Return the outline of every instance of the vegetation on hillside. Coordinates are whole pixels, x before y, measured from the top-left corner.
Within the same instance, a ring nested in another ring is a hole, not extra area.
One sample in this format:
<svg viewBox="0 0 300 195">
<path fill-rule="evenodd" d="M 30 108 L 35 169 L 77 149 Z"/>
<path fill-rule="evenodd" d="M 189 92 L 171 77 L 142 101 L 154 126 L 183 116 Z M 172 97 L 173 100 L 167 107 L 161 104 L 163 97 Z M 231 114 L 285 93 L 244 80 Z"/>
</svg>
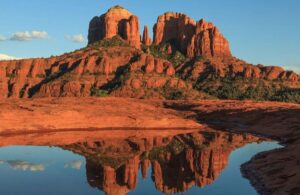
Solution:
<svg viewBox="0 0 300 195">
<path fill-rule="evenodd" d="M 89 47 L 95 48 L 97 49 L 103 47 L 103 48 L 116 47 L 130 47 L 129 43 L 127 42 L 119 36 L 117 36 L 119 35 L 115 36 L 109 39 L 104 39 L 100 41 L 90 44 Z"/>
<path fill-rule="evenodd" d="M 287 102 L 300 103 L 300 89 L 294 89 L 288 88 L 283 85 L 282 81 L 277 82 L 275 81 L 269 81 L 262 79 L 231 78 L 227 77 L 225 78 L 215 78 L 205 79 L 195 85 L 196 89 L 207 93 L 211 95 L 220 99 L 229 99 L 244 100 L 248 99 L 260 101 L 278 101 Z"/>
<path fill-rule="evenodd" d="M 186 90 L 168 87 L 149 89 L 144 88 L 146 92 L 144 98 L 149 98 L 153 97 L 153 94 L 158 94 L 160 97 L 171 100 L 190 99 L 213 99 L 211 98 L 227 99 L 244 100 L 249 99 L 259 101 L 278 101 L 285 102 L 300 103 L 300 89 L 294 89 L 288 88 L 284 81 L 279 80 L 277 81 L 271 81 L 263 79 L 251 79 L 237 76 L 233 77 L 229 76 L 222 78 L 212 71 L 194 82 L 193 89 L 189 90 Z M 155 45 L 153 44 L 149 46 L 142 45 L 142 50 L 147 53 L 153 55 L 154 57 L 164 59 L 169 61 L 173 64 L 175 68 L 185 63 L 190 63 L 191 67 L 195 62 L 202 61 L 206 61 L 205 57 L 200 56 L 190 61 L 179 51 L 173 48 L 171 52 L 167 50 L 171 47 L 169 43 L 159 45 Z M 132 76 L 129 70 L 129 64 L 117 70 L 115 78 L 103 88 L 99 89 L 92 87 L 90 92 L 91 96 L 103 97 L 108 96 L 115 90 L 123 86 L 128 79 Z M 106 52 L 105 48 L 120 47 L 130 47 L 129 43 L 119 36 L 115 36 L 112 38 L 99 41 L 89 45 L 86 49 L 90 48 L 100 50 Z M 42 79 L 53 79 L 62 75 L 51 74 L 53 75 L 43 74 L 39 74 L 35 76 Z M 181 78 L 187 82 L 192 82 L 185 78 L 180 77 L 181 73 L 179 69 L 175 77 Z M 61 78 L 68 80 L 70 74 L 66 74 Z M 7 76 L 12 78 L 16 76 L 14 73 Z M 100 49 L 104 47 L 104 51 Z"/>
<path fill-rule="evenodd" d="M 153 45 L 147 46 L 143 45 L 142 48 L 143 51 L 148 53 L 154 56 L 154 57 L 164 59 L 169 61 L 173 64 L 175 68 L 186 61 L 187 60 L 185 56 L 185 55 L 178 51 L 176 50 L 171 52 L 173 53 L 169 54 L 168 54 L 167 50 L 168 44 L 157 45 L 151 44 Z"/>
</svg>

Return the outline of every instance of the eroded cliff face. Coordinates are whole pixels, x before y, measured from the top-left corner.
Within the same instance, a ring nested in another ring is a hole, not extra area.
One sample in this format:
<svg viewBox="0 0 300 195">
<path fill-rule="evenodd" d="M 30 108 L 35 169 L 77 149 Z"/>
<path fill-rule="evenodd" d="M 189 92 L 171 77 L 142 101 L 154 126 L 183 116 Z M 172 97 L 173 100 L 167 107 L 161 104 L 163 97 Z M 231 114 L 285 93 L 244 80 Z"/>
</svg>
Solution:
<svg viewBox="0 0 300 195">
<path fill-rule="evenodd" d="M 214 76 L 222 78 L 228 77 L 232 78 L 236 78 L 238 77 L 246 79 L 262 79 L 270 81 L 283 81 L 290 82 L 292 87 L 295 83 L 295 87 L 299 87 L 299 75 L 292 71 L 287 71 L 282 68 L 278 66 L 270 66 L 256 65 L 250 64 L 244 61 L 233 57 L 234 58 L 230 58 L 221 60 L 213 58 L 206 58 L 198 59 L 192 62 L 192 65 L 188 66 L 181 66 L 177 68 L 177 70 L 183 78 L 188 78 L 195 81 L 200 77 L 205 78 L 210 76 L 210 77 Z"/>
<path fill-rule="evenodd" d="M 95 88 L 103 86 L 114 79 L 117 69 L 129 63 L 132 58 L 139 53 L 133 48 L 127 47 L 123 49 L 121 48 L 117 49 L 113 48 L 104 51 L 104 48 L 95 51 L 92 47 L 74 52 L 73 53 L 46 59 L 35 59 L 8 61 L 0 62 L 1 73 L 0 76 L 0 89 L 2 98 L 11 97 L 19 98 L 34 97 L 85 97 L 91 95 L 91 87 Z"/>
<path fill-rule="evenodd" d="M 96 42 L 107 38 L 111 38 L 117 35 L 128 41 L 131 46 L 138 48 L 140 48 L 141 41 L 140 40 L 139 21 L 138 17 L 134 15 L 127 10 L 119 6 L 115 6 L 108 10 L 108 12 L 98 17 L 97 16 L 92 19 L 90 23 L 89 28 L 88 43 L 91 44 Z"/>
<path fill-rule="evenodd" d="M 178 13 L 168 12 L 158 17 L 157 22 L 154 26 L 154 44 L 158 45 L 162 43 L 169 42 L 178 48 L 181 52 L 186 53 L 186 50 L 189 43 L 191 39 L 195 32 L 195 26 L 196 24 L 194 20 L 184 14 Z"/>
<path fill-rule="evenodd" d="M 231 53 L 228 40 L 223 36 L 217 27 L 216 27 L 211 23 L 206 22 L 206 21 L 202 19 L 196 23 L 196 31 L 195 33 L 191 39 L 187 48 L 187 56 L 191 58 L 196 56 L 217 57 L 225 58 L 229 58 L 232 56 Z"/>
<path fill-rule="evenodd" d="M 145 179 L 150 177 L 147 173 L 149 168 L 152 167 L 152 172 L 151 177 L 155 185 L 156 189 L 164 193 L 175 193 L 184 192 L 195 185 L 201 187 L 212 184 L 219 176 L 228 163 L 228 159 L 231 152 L 235 149 L 244 146 L 245 144 L 261 140 L 260 138 L 249 135 L 242 135 L 213 131 L 211 132 L 198 132 L 187 134 L 168 136 L 160 136 L 140 138 L 132 138 L 117 140 L 100 140 L 96 142 L 84 142 L 60 147 L 74 152 L 84 156 L 87 160 L 86 168 L 88 181 L 91 186 L 96 187 L 108 194 L 125 194 L 133 190 L 137 187 L 138 172 L 140 171 Z"/>
<path fill-rule="evenodd" d="M 183 53 L 187 55 L 187 57 L 192 58 L 196 56 L 216 57 L 227 58 L 231 57 L 231 53 L 229 43 L 225 37 L 220 33 L 219 29 L 212 24 L 207 22 L 202 19 L 200 21 L 196 22 L 184 14 L 168 12 L 158 17 L 157 22 L 154 27 L 154 43 L 157 45 L 164 43 L 170 43 L 172 44 Z"/>
<path fill-rule="evenodd" d="M 79 50 L 72 53 L 46 59 L 35 59 L 8 61 L 0 62 L 1 71 L 0 78 L 0 84 L 1 98 L 58 97 L 79 97 L 98 96 L 98 92 L 102 90 L 110 93 L 111 95 L 119 97 L 148 98 L 152 97 L 164 99 L 163 89 L 182 90 L 187 91 L 192 89 L 192 85 L 184 80 L 175 77 L 175 69 L 172 63 L 166 60 L 154 57 L 141 51 L 129 46 L 103 48 L 95 46 L 91 46 L 81 50 Z"/>
<path fill-rule="evenodd" d="M 223 61 L 211 58 L 210 59 L 195 61 L 188 61 L 180 66 L 176 67 L 168 60 L 153 57 L 153 55 L 142 52 L 131 47 L 110 47 L 108 48 L 88 47 L 84 49 L 60 56 L 43 59 L 32 59 L 8 61 L 4 61 L 0 62 L 0 98 L 60 97 L 85 97 L 96 95 L 98 90 L 105 90 L 111 95 L 121 97 L 146 98 L 168 98 L 168 93 L 179 91 L 187 94 L 185 98 L 205 97 L 193 88 L 193 82 L 197 82 L 199 78 L 216 76 L 221 78 L 230 77 L 234 78 L 238 77 L 245 78 L 263 79 L 271 81 L 284 81 L 290 86 L 295 88 L 299 87 L 299 76 L 293 72 L 284 70 L 279 67 L 274 67 L 254 66 L 233 58 Z"/>
</svg>

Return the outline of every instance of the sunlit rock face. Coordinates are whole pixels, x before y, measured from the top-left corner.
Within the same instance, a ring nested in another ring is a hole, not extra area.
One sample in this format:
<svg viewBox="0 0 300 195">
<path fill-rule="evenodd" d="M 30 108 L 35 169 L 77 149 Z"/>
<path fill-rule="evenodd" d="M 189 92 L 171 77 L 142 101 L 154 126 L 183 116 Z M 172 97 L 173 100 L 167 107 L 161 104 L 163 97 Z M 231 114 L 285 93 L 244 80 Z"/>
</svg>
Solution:
<svg viewBox="0 0 300 195">
<path fill-rule="evenodd" d="M 147 46 L 150 46 L 152 43 L 152 41 L 149 34 L 148 26 L 144 26 L 143 35 L 142 39 L 142 43 Z"/>
<path fill-rule="evenodd" d="M 134 15 L 130 12 L 124 8 L 120 6 L 116 6 L 111 8 L 104 14 L 98 17 L 97 16 L 92 19 L 90 23 L 89 28 L 88 43 L 91 44 L 100 40 L 107 38 L 111 38 L 117 35 L 128 41 L 130 45 L 139 48 L 141 43 L 140 38 L 139 25 L 139 21 L 138 17 Z"/>
<path fill-rule="evenodd" d="M 227 165 L 230 153 L 235 149 L 243 146 L 248 143 L 260 141 L 260 138 L 249 135 L 243 135 L 212 131 L 210 132 L 197 132 L 188 134 L 174 135 L 164 137 L 154 136 L 156 137 L 135 138 L 107 140 L 101 140 L 94 142 L 82 142 L 61 147 L 86 157 L 86 166 L 87 180 L 92 187 L 96 187 L 108 194 L 125 194 L 135 189 L 138 184 L 138 174 L 140 170 L 143 178 L 151 178 L 155 185 L 156 189 L 164 193 L 175 193 L 184 192 L 193 186 L 203 187 L 211 184 L 216 180 Z M 151 166 L 151 176 L 146 174 Z"/>
<path fill-rule="evenodd" d="M 227 58 L 232 56 L 231 53 L 229 43 L 225 37 L 220 33 L 219 29 L 209 22 L 207 22 L 202 19 L 196 22 L 185 14 L 170 12 L 168 12 L 158 17 L 157 22 L 154 27 L 154 43 L 157 45 L 164 43 L 170 43 L 179 50 L 190 58 L 198 56 L 215 57 Z"/>
</svg>

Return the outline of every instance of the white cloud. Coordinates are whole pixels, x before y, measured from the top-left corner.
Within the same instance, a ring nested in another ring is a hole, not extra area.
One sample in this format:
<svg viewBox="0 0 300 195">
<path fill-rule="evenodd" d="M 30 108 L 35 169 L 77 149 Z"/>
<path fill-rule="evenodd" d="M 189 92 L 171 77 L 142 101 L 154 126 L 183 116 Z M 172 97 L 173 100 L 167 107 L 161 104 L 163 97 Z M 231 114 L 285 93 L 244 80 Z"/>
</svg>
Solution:
<svg viewBox="0 0 300 195">
<path fill-rule="evenodd" d="M 7 40 L 6 39 L 4 36 L 0 35 L 0 42 Z"/>
<path fill-rule="evenodd" d="M 283 68 L 285 68 L 287 70 L 291 70 L 299 74 L 300 74 L 300 63 L 299 65 L 291 66 L 283 66 Z"/>
<path fill-rule="evenodd" d="M 77 34 L 79 35 L 66 35 L 65 37 L 66 39 L 71 41 L 74 42 L 78 43 L 82 43 L 86 40 L 85 39 L 82 34 Z"/>
<path fill-rule="evenodd" d="M 1 54 L 0 52 L 0 60 L 9 60 L 20 59 L 18 58 L 17 57 L 4 54 Z"/>
<path fill-rule="evenodd" d="M 45 169 L 45 165 L 43 164 L 37 164 L 31 163 L 24 161 L 14 160 L 11 160 L 7 161 L 1 161 L 1 163 L 7 163 L 11 168 L 15 170 L 30 171 L 35 171 L 33 172 L 40 171 L 44 171 Z"/>
<path fill-rule="evenodd" d="M 33 39 L 46 39 L 48 37 L 48 33 L 44 31 L 34 31 L 28 32 L 30 31 L 26 31 L 24 32 L 18 32 L 14 33 L 10 39 L 10 40 L 17 41 L 29 41 Z"/>
<path fill-rule="evenodd" d="M 67 163 L 63 166 L 66 168 L 70 168 L 78 170 L 80 170 L 80 169 L 82 165 L 82 161 L 78 160 L 73 160 L 75 161 L 72 161 L 68 163 Z"/>
</svg>

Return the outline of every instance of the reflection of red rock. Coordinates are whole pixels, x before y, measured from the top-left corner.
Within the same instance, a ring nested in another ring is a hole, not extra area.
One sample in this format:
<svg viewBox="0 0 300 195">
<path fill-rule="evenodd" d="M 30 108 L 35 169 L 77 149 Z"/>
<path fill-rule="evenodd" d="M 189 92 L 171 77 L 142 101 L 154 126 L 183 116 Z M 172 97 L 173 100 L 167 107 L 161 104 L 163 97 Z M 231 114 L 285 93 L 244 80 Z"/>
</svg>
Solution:
<svg viewBox="0 0 300 195">
<path fill-rule="evenodd" d="M 111 141 L 107 140 L 94 143 L 85 142 L 62 147 L 87 157 L 87 164 L 86 164 L 88 180 L 91 186 L 99 188 L 108 194 L 124 194 L 135 189 L 137 186 L 138 173 L 140 166 L 143 178 L 147 178 L 147 171 L 151 163 L 152 166 L 152 178 L 157 189 L 164 193 L 175 193 L 184 192 L 195 185 L 202 187 L 212 184 L 219 176 L 223 169 L 227 166 L 230 153 L 235 149 L 251 142 L 259 140 L 260 138 L 248 135 L 234 135 L 230 133 L 218 132 L 199 132 L 190 134 L 167 137 L 146 138 L 144 139 L 131 138 L 124 140 L 117 140 Z"/>
<path fill-rule="evenodd" d="M 208 150 L 205 149 L 200 152 L 198 152 L 192 149 L 187 149 L 182 155 L 178 156 L 171 156 L 171 158 L 168 162 L 165 158 L 166 163 L 160 163 L 157 161 L 152 162 L 153 172 L 153 178 L 155 182 L 156 188 L 162 192 L 167 193 L 176 193 L 183 192 L 187 190 L 191 187 L 195 185 L 202 187 L 212 184 L 214 180 L 216 180 L 224 168 L 227 166 L 229 154 L 230 154 L 233 148 L 228 148 L 224 150 L 219 148 L 213 149 L 208 148 Z"/>
<path fill-rule="evenodd" d="M 146 179 L 147 177 L 147 172 L 149 168 L 151 165 L 151 161 L 147 159 L 145 160 L 143 160 L 141 164 L 141 169 L 143 178 Z"/>
</svg>

